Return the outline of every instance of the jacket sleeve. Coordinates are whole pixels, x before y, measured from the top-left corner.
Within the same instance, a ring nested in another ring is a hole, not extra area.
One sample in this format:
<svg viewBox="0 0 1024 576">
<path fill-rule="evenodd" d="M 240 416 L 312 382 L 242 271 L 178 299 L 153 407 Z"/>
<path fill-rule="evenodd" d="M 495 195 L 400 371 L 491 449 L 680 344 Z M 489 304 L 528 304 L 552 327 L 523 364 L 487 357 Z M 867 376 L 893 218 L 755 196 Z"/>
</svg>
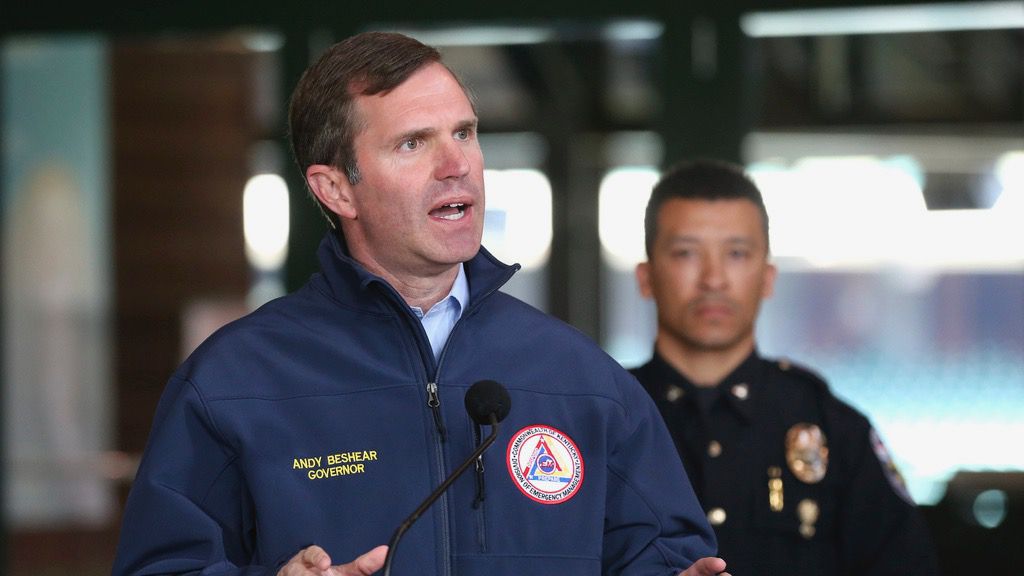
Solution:
<svg viewBox="0 0 1024 576">
<path fill-rule="evenodd" d="M 126 504 L 116 558 L 112 571 L 113 576 L 176 574 L 259 576 L 274 574 L 274 568 L 251 565 L 255 529 L 249 501 L 232 451 L 219 435 L 195 386 L 187 380 L 175 377 L 168 384 L 159 403 L 148 443 Z"/>
<path fill-rule="evenodd" d="M 715 537 L 696 498 L 668 432 L 652 400 L 632 377 L 624 373 L 625 424 L 615 436 L 609 457 L 609 475 L 605 522 L 603 574 L 675 575 L 700 558 L 715 555 L 717 547 Z"/>
<path fill-rule="evenodd" d="M 932 576 L 939 573 L 937 561 L 925 522 L 912 500 L 879 437 L 865 420 L 851 439 L 850 452 L 856 459 L 851 466 L 852 475 L 842 500 L 839 530 L 841 561 L 848 574 L 909 575 Z"/>
</svg>

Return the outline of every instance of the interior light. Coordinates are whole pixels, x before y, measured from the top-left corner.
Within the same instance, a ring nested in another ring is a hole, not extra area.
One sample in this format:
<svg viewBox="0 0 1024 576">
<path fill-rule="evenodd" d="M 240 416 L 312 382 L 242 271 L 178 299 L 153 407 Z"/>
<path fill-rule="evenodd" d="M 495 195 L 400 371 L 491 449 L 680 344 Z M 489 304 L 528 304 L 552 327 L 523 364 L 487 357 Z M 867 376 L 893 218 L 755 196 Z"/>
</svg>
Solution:
<svg viewBox="0 0 1024 576">
<path fill-rule="evenodd" d="M 603 36 L 607 39 L 614 41 L 635 41 L 654 40 L 659 38 L 663 34 L 664 28 L 663 24 L 655 21 L 643 20 L 624 20 L 613 22 L 605 26 L 603 32 Z"/>
<path fill-rule="evenodd" d="M 914 174 L 907 170 L 905 163 L 889 164 L 869 156 L 847 157 L 809 157 L 800 160 L 790 169 L 753 166 L 748 170 L 761 190 L 769 213 L 773 256 L 799 258 L 820 267 L 874 265 L 885 259 L 895 257 L 905 248 L 904 233 L 913 228 L 926 211 L 920 184 Z"/>
<path fill-rule="evenodd" d="M 1013 211 L 1018 219 L 1024 222 L 1024 151 L 1011 151 L 1000 156 L 996 163 L 995 172 L 1003 190 L 992 209 L 1007 212 Z"/>
<path fill-rule="evenodd" d="M 599 237 L 606 261 L 615 269 L 631 271 L 639 262 L 646 260 L 644 240 L 644 215 L 651 192 L 659 177 L 659 171 L 653 166 L 634 166 L 615 168 L 607 173 L 602 180 L 599 190 Z"/>
<path fill-rule="evenodd" d="M 483 245 L 500 260 L 509 263 L 517 262 L 527 270 L 544 266 L 549 255 L 552 237 L 552 192 L 549 180 L 541 171 L 531 169 L 487 170 L 483 171 L 486 189 L 486 211 L 483 240 Z"/>
<path fill-rule="evenodd" d="M 1019 2 L 958 2 L 946 3 L 846 8 L 830 8 L 748 13 L 741 17 L 741 28 L 749 37 L 781 37 L 947 31 L 968 30 L 1008 29 L 1024 27 L 1024 13 Z"/>
<path fill-rule="evenodd" d="M 425 44 L 432 46 L 452 47 L 457 46 L 491 46 L 524 45 L 538 44 L 550 41 L 554 38 L 554 33 L 549 28 L 525 26 L 499 26 L 474 26 L 450 28 L 422 29 L 396 29 L 395 31 L 414 38 Z"/>
<path fill-rule="evenodd" d="M 255 52 L 275 52 L 281 50 L 285 44 L 285 40 L 282 34 L 274 32 L 255 32 L 243 35 L 243 42 L 246 48 Z"/>
<path fill-rule="evenodd" d="M 1003 156 L 997 169 L 1004 188 L 992 209 L 948 210 L 927 210 L 922 193 L 924 171 L 905 157 L 885 160 L 869 156 L 804 158 L 790 165 L 766 162 L 751 165 L 748 170 L 762 192 L 771 222 L 770 230 L 773 255 L 788 265 L 802 263 L 821 268 L 863 269 L 891 265 L 920 270 L 1019 270 L 1024 264 L 1024 229 L 1018 225 L 1024 218 L 1024 187 L 1019 183 L 1024 157 L 1012 153 Z"/>
<path fill-rule="evenodd" d="M 262 271 L 276 271 L 283 265 L 287 254 L 287 246 L 289 234 L 289 214 L 288 191 L 285 181 L 277 174 L 259 174 L 252 177 L 245 186 L 243 194 L 243 224 L 247 258 L 253 267 Z"/>
</svg>

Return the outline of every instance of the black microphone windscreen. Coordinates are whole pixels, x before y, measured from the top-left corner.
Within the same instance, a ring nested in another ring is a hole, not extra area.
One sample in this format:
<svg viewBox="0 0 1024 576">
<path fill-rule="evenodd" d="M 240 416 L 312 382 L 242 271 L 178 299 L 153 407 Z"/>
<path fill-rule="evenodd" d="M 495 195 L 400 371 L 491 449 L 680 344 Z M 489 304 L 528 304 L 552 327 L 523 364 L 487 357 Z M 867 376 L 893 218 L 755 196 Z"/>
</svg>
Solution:
<svg viewBox="0 0 1024 576">
<path fill-rule="evenodd" d="M 511 405 L 510 397 L 504 386 L 492 380 L 482 380 L 475 383 L 470 387 L 465 396 L 465 408 L 474 421 L 482 425 L 490 423 L 490 415 L 494 414 L 498 422 L 502 421 L 509 413 Z"/>
</svg>

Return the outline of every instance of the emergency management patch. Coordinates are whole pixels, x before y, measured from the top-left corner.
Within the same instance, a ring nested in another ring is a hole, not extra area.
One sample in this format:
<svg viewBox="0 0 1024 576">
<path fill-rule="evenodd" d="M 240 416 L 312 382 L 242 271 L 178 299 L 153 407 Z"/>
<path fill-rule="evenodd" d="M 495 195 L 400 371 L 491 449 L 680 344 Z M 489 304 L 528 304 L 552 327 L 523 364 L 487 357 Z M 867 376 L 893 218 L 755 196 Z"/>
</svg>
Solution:
<svg viewBox="0 0 1024 576">
<path fill-rule="evenodd" d="M 534 501 L 544 504 L 559 504 L 572 498 L 577 492 L 582 484 L 584 473 L 584 463 L 578 448 L 571 438 L 559 430 L 543 425 L 532 425 L 521 429 L 513 436 L 508 445 L 506 458 L 510 476 L 521 492 Z"/>
<path fill-rule="evenodd" d="M 873 450 L 881 465 L 884 474 L 894 490 L 900 497 L 910 504 L 914 506 L 914 501 L 907 488 L 904 479 L 892 459 L 887 449 L 874 429 L 872 428 L 869 433 L 869 437 Z"/>
</svg>

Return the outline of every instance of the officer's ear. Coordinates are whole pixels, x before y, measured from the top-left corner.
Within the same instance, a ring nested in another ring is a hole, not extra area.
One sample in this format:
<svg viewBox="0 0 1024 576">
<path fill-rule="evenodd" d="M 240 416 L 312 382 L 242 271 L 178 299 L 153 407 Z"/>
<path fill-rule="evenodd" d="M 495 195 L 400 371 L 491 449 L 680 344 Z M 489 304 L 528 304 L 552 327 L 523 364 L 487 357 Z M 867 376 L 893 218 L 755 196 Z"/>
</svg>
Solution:
<svg viewBox="0 0 1024 576">
<path fill-rule="evenodd" d="M 635 274 L 639 290 L 643 297 L 649 299 L 653 298 L 650 280 L 650 266 L 648 261 L 638 263 L 635 269 Z"/>
<path fill-rule="evenodd" d="M 765 268 L 762 284 L 762 291 L 761 298 L 766 299 L 770 297 L 774 294 L 774 286 L 777 275 L 777 269 L 774 264 L 768 263 Z"/>
<path fill-rule="evenodd" d="M 306 182 L 312 192 L 320 202 L 330 210 L 342 218 L 351 219 L 356 218 L 356 211 L 352 186 L 345 174 L 340 170 L 332 166 L 320 164 L 313 164 L 306 169 Z"/>
</svg>

